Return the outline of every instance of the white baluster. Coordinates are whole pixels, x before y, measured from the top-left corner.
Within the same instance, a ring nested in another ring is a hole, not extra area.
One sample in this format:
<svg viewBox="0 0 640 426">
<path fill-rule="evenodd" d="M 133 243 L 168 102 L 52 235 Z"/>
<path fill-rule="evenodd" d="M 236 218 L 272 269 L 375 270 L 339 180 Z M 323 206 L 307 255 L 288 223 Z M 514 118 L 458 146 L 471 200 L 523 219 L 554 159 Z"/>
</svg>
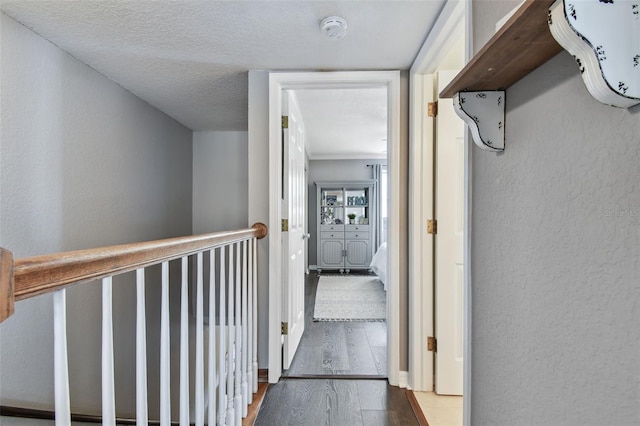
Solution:
<svg viewBox="0 0 640 426">
<path fill-rule="evenodd" d="M 107 277 L 102 279 L 102 424 L 115 426 L 115 406 L 114 373 L 113 344 L 113 329 L 112 306 L 112 277 Z"/>
<path fill-rule="evenodd" d="M 196 296 L 196 356 L 195 379 L 195 422 L 196 426 L 204 426 L 204 359 L 203 336 L 203 252 L 197 253 L 197 273 Z"/>
<path fill-rule="evenodd" d="M 216 424 L 216 368 L 215 361 L 216 339 L 216 322 L 215 295 L 216 291 L 215 280 L 215 248 L 209 252 L 210 275 L 209 276 L 209 333 L 208 356 L 208 425 L 213 426 Z"/>
<path fill-rule="evenodd" d="M 66 290 L 62 289 L 54 293 L 53 298 L 54 330 L 54 373 L 55 395 L 55 422 L 56 426 L 65 426 L 71 424 L 68 372 L 67 341 L 66 328 Z"/>
<path fill-rule="evenodd" d="M 258 371 L 257 348 L 257 336 L 258 332 L 257 321 L 257 305 L 258 301 L 257 284 L 257 277 L 258 273 L 257 264 L 257 238 L 253 238 L 252 243 L 253 248 L 252 251 L 253 257 L 252 262 L 253 266 L 252 283 L 252 292 L 254 296 L 252 305 L 253 319 L 253 332 L 252 336 L 253 340 L 252 349 L 253 383 L 253 392 L 258 392 Z"/>
<path fill-rule="evenodd" d="M 242 376 L 241 380 L 242 402 L 242 418 L 246 417 L 248 413 L 248 398 L 247 375 L 247 334 L 248 330 L 247 321 L 247 254 L 247 241 L 245 240 L 242 244 L 242 306 L 241 310 L 242 314 L 242 320 L 241 324 L 242 330 L 241 361 L 241 372 Z"/>
<path fill-rule="evenodd" d="M 228 359 L 227 374 L 227 412 L 226 417 L 227 425 L 235 425 L 233 400 L 234 392 L 234 366 L 235 350 L 233 341 L 234 337 L 233 329 L 234 319 L 233 305 L 234 297 L 234 270 L 233 259 L 234 255 L 233 250 L 233 245 L 229 245 L 229 263 L 228 268 L 229 272 L 228 289 L 228 311 L 227 315 L 228 321 L 228 328 L 227 330 L 228 338 L 227 361 Z"/>
<path fill-rule="evenodd" d="M 136 422 L 137 426 L 144 426 L 148 424 L 147 391 L 147 366 L 146 343 L 146 331 L 145 276 L 145 272 L 142 268 L 136 270 L 137 299 L 136 338 Z"/>
<path fill-rule="evenodd" d="M 253 344 L 253 311 L 252 306 L 253 302 L 252 277 L 253 270 L 252 265 L 253 254 L 252 249 L 252 241 L 249 239 L 249 248 L 247 252 L 248 256 L 247 262 L 248 268 L 247 298 L 248 308 L 246 309 L 248 317 L 245 328 L 247 329 L 247 358 L 248 362 L 247 373 L 248 391 L 247 400 L 247 404 L 252 404 L 253 400 L 253 369 L 251 365 L 251 359 Z"/>
<path fill-rule="evenodd" d="M 241 426 L 242 411 L 241 376 L 241 353 L 244 349 L 242 347 L 241 305 L 241 288 L 242 284 L 241 265 L 241 247 L 240 243 L 236 243 L 236 256 L 235 283 L 236 287 L 235 298 L 235 313 L 234 317 L 235 333 L 235 355 L 234 359 L 235 373 L 235 396 L 234 400 L 235 418 L 235 423 L 237 426 Z"/>
<path fill-rule="evenodd" d="M 162 289 L 161 312 L 161 329 L 160 333 L 161 337 L 160 348 L 160 420 L 161 426 L 170 426 L 171 420 L 170 397 L 170 340 L 169 307 L 169 266 L 168 262 L 162 262 Z"/>
<path fill-rule="evenodd" d="M 180 332 L 180 426 L 189 426 L 189 335 L 188 312 L 188 257 L 183 257 L 181 264 L 181 309 Z"/>
<path fill-rule="evenodd" d="M 226 425 L 226 408 L 225 375 L 225 323 L 226 319 L 225 296 L 226 279 L 225 272 L 226 268 L 225 259 L 225 247 L 222 247 L 220 251 L 220 278 L 219 282 L 220 288 L 219 304 L 220 308 L 219 321 L 219 347 L 218 358 L 219 366 L 218 373 L 219 381 L 218 392 L 219 396 L 218 413 L 218 425 L 222 426 Z"/>
</svg>

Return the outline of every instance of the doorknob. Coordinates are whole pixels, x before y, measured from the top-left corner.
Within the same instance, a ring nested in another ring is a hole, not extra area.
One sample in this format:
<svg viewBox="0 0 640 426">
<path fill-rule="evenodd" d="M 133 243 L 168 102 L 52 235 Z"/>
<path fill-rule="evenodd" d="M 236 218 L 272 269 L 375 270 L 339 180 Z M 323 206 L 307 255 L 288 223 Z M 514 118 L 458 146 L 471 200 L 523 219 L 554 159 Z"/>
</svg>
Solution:
<svg viewBox="0 0 640 426">
<path fill-rule="evenodd" d="M 303 241 L 304 239 L 308 239 L 310 238 L 310 234 L 308 233 L 303 233 L 302 236 Z"/>
</svg>

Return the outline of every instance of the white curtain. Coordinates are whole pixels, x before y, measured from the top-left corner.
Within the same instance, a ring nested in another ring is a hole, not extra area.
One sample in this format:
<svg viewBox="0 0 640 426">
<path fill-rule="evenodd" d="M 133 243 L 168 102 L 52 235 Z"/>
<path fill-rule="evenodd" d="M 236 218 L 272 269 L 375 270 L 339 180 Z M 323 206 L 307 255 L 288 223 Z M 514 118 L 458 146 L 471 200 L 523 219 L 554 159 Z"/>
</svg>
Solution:
<svg viewBox="0 0 640 426">
<path fill-rule="evenodd" d="M 373 172 L 373 178 L 376 182 L 373 198 L 374 212 L 373 218 L 374 234 L 374 246 L 376 250 L 382 243 L 386 241 L 386 230 L 384 225 L 387 215 L 385 210 L 387 204 L 385 199 L 386 195 L 386 165 L 376 164 L 372 166 Z"/>
</svg>

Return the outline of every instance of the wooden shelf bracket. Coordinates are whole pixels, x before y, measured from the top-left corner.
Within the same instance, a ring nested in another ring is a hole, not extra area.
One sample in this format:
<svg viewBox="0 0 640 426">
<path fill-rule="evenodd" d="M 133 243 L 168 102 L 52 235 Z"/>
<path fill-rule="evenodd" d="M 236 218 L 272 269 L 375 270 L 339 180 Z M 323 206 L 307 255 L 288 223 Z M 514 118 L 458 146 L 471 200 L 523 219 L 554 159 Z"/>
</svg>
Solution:
<svg viewBox="0 0 640 426">
<path fill-rule="evenodd" d="M 627 108 L 640 103 L 640 0 L 624 0 L 576 1 L 556 0 L 549 10 L 548 19 L 549 28 L 556 41 L 576 59 L 584 82 L 589 92 L 595 99 L 604 104 L 622 108 Z"/>
<path fill-rule="evenodd" d="M 475 143 L 480 148 L 488 151 L 497 152 L 504 151 L 505 143 L 505 91 L 478 91 L 476 92 L 459 92 L 454 95 L 453 100 L 454 109 L 457 115 L 468 125 Z"/>
</svg>

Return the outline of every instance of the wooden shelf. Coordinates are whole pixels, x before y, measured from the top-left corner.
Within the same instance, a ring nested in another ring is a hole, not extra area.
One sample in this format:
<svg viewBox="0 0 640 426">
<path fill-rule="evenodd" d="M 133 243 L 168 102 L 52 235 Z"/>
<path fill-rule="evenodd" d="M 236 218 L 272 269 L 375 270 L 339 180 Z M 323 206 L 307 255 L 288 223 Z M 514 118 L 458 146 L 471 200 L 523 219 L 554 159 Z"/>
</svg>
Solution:
<svg viewBox="0 0 640 426">
<path fill-rule="evenodd" d="M 554 0 L 527 0 L 505 24 L 471 60 L 464 68 L 440 94 L 440 98 L 451 98 L 459 91 L 479 91 L 504 90 L 521 79 L 554 56 L 559 53 L 562 49 L 552 36 L 548 27 L 548 9 Z"/>
</svg>

